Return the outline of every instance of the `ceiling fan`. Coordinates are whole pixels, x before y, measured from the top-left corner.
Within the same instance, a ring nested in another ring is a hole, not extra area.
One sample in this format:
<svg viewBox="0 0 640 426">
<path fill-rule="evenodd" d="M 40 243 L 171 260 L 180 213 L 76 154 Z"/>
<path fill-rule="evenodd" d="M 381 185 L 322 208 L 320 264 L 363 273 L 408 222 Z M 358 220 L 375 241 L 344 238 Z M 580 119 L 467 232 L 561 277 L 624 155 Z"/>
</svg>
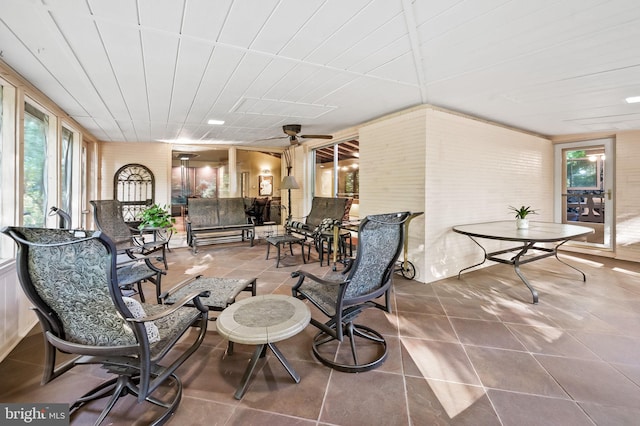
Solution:
<svg viewBox="0 0 640 426">
<path fill-rule="evenodd" d="M 288 125 L 283 125 L 283 131 L 288 137 L 291 145 L 296 145 L 300 144 L 299 138 L 310 139 L 331 139 L 334 137 L 330 135 L 298 135 L 301 131 L 301 125 L 297 124 L 292 124 Z"/>
</svg>

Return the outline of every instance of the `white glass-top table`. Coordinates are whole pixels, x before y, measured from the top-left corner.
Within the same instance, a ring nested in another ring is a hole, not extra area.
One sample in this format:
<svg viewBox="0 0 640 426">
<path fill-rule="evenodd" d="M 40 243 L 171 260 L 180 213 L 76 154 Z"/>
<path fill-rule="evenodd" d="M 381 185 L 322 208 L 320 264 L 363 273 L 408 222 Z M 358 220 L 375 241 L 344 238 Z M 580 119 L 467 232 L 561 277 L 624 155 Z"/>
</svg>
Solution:
<svg viewBox="0 0 640 426">
<path fill-rule="evenodd" d="M 530 222 L 529 229 L 517 229 L 514 220 L 482 223 L 454 226 L 453 231 L 467 236 L 484 251 L 484 259 L 480 263 L 461 269 L 458 274 L 458 279 L 463 271 L 482 265 L 487 260 L 513 265 L 517 275 L 530 290 L 533 297 L 533 303 L 538 303 L 538 294 L 519 269 L 521 265 L 555 255 L 557 260 L 581 273 L 584 281 L 586 281 L 586 276 L 582 271 L 560 259 L 557 254 L 558 248 L 569 241 L 594 233 L 592 228 L 574 225 L 543 222 Z M 519 246 L 492 252 L 487 252 L 477 239 L 487 239 L 522 243 Z M 505 258 L 499 256 L 512 252 L 518 252 L 512 258 Z M 537 244 L 552 243 L 553 247 L 544 247 Z M 530 250 L 535 250 L 536 254 L 524 257 Z"/>
</svg>

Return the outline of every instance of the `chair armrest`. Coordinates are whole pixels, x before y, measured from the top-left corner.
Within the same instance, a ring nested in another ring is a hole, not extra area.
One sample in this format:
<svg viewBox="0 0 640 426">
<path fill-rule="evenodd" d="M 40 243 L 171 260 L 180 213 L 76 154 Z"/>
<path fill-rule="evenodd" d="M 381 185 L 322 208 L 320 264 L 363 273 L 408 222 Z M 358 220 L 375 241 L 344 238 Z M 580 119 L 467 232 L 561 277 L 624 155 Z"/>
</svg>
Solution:
<svg viewBox="0 0 640 426">
<path fill-rule="evenodd" d="M 346 258 L 344 261 L 345 267 L 341 273 L 344 275 L 344 274 L 348 273 L 354 264 L 354 258 Z"/>
<path fill-rule="evenodd" d="M 291 273 L 292 278 L 299 278 L 297 283 L 291 288 L 295 295 L 297 289 L 301 286 L 305 279 L 305 278 L 309 278 L 311 280 L 324 285 L 331 285 L 338 286 L 343 285 L 347 283 L 347 281 L 334 281 L 326 280 L 308 272 L 304 271 L 296 271 Z"/>
<path fill-rule="evenodd" d="M 203 275 L 196 275 L 198 276 L 189 277 L 178 283 L 168 290 L 164 292 L 159 296 L 159 299 L 163 305 L 164 301 L 170 296 L 175 293 L 179 290 L 188 285 L 194 281 L 201 278 Z"/>
<path fill-rule="evenodd" d="M 162 312 L 155 315 L 147 316 L 140 318 L 124 318 L 129 322 L 143 323 L 157 320 L 172 314 L 188 303 L 193 303 L 196 307 L 196 308 L 202 312 L 208 312 L 209 308 L 202 304 L 200 297 L 209 297 L 209 291 L 205 291 L 203 292 L 194 292 L 189 294 L 172 305 Z M 163 306 L 169 306 L 168 304 Z"/>
<path fill-rule="evenodd" d="M 141 235 L 143 231 L 138 228 L 127 225 L 127 226 L 133 234 L 136 234 Z"/>
<path fill-rule="evenodd" d="M 140 256 L 142 255 L 117 263 L 116 268 L 120 268 L 125 267 L 129 265 L 134 264 L 140 261 L 144 261 L 147 267 L 156 272 L 166 275 L 166 271 L 159 268 L 154 265 L 150 256 Z"/>
</svg>

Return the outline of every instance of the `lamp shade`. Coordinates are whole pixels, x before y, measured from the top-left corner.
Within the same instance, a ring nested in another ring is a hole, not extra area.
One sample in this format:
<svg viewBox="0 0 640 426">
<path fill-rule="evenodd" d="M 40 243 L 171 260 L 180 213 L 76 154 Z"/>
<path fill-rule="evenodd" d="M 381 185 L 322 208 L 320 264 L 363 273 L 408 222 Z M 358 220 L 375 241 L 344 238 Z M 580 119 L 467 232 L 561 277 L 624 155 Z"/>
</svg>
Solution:
<svg viewBox="0 0 640 426">
<path fill-rule="evenodd" d="M 298 189 L 300 188 L 294 176 L 285 176 L 281 184 L 281 189 Z"/>
</svg>

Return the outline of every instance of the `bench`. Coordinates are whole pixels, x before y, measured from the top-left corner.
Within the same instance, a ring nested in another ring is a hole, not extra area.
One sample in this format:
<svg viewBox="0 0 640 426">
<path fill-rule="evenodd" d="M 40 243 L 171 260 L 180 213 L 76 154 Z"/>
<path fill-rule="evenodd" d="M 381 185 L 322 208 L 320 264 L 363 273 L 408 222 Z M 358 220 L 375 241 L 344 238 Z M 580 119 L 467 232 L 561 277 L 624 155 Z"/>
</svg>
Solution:
<svg viewBox="0 0 640 426">
<path fill-rule="evenodd" d="M 187 242 L 195 255 L 198 246 L 210 244 L 220 241 L 226 241 L 240 237 L 242 241 L 249 240 L 252 247 L 255 235 L 255 224 L 248 219 L 245 213 L 243 198 L 189 198 L 188 203 L 188 216 L 186 220 Z"/>
</svg>

